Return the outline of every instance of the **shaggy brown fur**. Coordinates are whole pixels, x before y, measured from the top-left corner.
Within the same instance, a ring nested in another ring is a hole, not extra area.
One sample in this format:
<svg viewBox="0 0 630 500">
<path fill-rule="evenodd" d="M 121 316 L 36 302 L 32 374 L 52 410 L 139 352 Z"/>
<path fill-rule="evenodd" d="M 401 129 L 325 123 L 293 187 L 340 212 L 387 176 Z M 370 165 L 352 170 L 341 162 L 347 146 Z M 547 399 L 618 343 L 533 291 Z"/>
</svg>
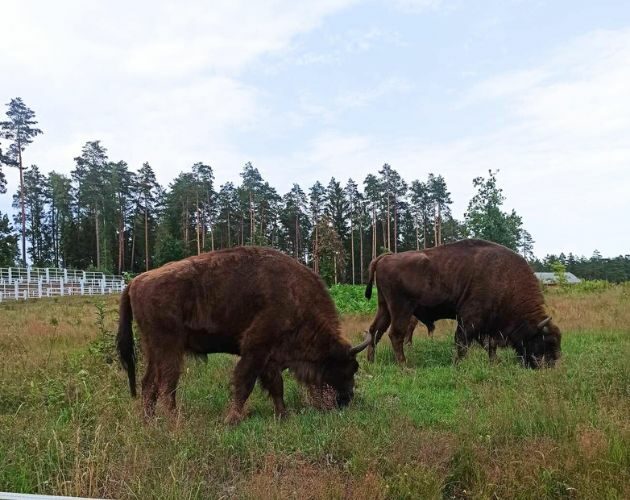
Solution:
<svg viewBox="0 0 630 500">
<path fill-rule="evenodd" d="M 281 370 L 290 369 L 299 381 L 309 386 L 330 385 L 336 392 L 336 403 L 341 406 L 349 403 L 353 395 L 354 375 L 358 367 L 355 355 L 367 342 L 355 349 L 342 337 L 337 312 L 324 284 L 316 274 L 290 257 L 272 249 L 255 247 L 242 247 L 208 253 L 171 263 L 136 277 L 122 294 L 120 308 L 120 320 L 117 344 L 123 366 L 127 369 L 131 392 L 135 396 L 135 361 L 131 324 L 134 317 L 141 331 L 141 342 L 147 365 L 142 384 L 144 412 L 152 417 L 159 394 L 168 398 L 168 406 L 174 410 L 176 405 L 175 394 L 185 352 L 200 355 L 219 352 L 241 355 L 233 374 L 233 401 L 225 422 L 236 423 L 242 419 L 244 405 L 257 379 L 273 399 L 277 416 L 285 415 Z"/>
<path fill-rule="evenodd" d="M 417 252 L 405 252 L 397 254 L 387 254 L 374 259 L 370 265 L 366 297 L 370 298 L 375 275 L 378 282 L 378 312 L 369 330 L 373 335 L 367 358 L 373 362 L 375 346 L 391 323 L 390 336 L 398 363 L 405 363 L 403 342 L 408 332 L 410 318 L 414 316 L 428 325 L 437 319 L 452 318 L 458 321 L 456 333 L 457 358 L 464 356 L 470 343 L 475 340 L 487 344 L 490 356 L 494 358 L 497 345 L 510 345 L 515 349 L 527 366 L 536 367 L 546 364 L 552 364 L 559 358 L 561 335 L 559 329 L 550 321 L 543 323 L 547 318 L 544 307 L 544 301 L 538 282 L 527 263 L 522 257 L 501 245 L 480 240 L 465 240 Z"/>
</svg>

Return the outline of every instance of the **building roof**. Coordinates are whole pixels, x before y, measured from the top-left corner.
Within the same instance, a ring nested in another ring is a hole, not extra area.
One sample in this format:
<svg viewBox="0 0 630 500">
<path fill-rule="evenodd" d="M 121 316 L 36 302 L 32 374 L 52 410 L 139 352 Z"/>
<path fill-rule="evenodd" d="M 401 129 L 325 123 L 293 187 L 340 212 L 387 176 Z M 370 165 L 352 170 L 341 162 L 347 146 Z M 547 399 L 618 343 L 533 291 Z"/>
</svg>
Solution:
<svg viewBox="0 0 630 500">
<path fill-rule="evenodd" d="M 546 284 L 557 284 L 557 279 L 555 273 L 551 272 L 534 272 L 538 280 Z M 580 283 L 582 280 L 577 277 L 573 274 L 569 272 L 564 272 L 567 284 L 573 284 Z"/>
</svg>

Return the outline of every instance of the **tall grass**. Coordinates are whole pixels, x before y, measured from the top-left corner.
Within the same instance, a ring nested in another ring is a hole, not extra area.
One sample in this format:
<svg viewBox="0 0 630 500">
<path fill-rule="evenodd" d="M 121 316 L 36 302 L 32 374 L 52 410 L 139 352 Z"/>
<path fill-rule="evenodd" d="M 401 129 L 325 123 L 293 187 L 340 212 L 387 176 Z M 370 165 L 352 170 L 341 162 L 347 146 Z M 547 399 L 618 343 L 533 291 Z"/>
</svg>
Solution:
<svg viewBox="0 0 630 500">
<path fill-rule="evenodd" d="M 361 356 L 354 402 L 344 411 L 321 412 L 309 407 L 304 390 L 285 374 L 285 398 L 291 415 L 284 421 L 274 420 L 271 401 L 256 387 L 249 404 L 249 416 L 238 428 L 226 428 L 222 422 L 229 398 L 229 376 L 236 359 L 226 355 L 212 355 L 207 363 L 188 359 L 179 389 L 180 415 L 172 420 L 162 408 L 155 423 L 143 424 L 138 402 L 130 399 L 126 382 L 116 363 L 109 363 L 107 344 L 117 320 L 115 297 L 109 297 L 97 307 L 95 299 L 79 298 L 1 304 L 0 313 L 0 490 L 122 498 L 630 498 L 630 320 L 625 289 L 615 287 L 591 293 L 547 293 L 548 304 L 564 331 L 562 360 L 558 368 L 539 372 L 520 368 L 511 350 L 501 350 L 498 363 L 491 366 L 483 350 L 475 348 L 460 365 L 453 365 L 452 323 L 439 321 L 435 339 L 429 339 L 422 328 L 417 331 L 406 368 L 397 367 L 388 341 L 384 338 L 371 365 Z M 372 318 L 367 314 L 343 316 L 344 333 L 356 341 Z"/>
</svg>

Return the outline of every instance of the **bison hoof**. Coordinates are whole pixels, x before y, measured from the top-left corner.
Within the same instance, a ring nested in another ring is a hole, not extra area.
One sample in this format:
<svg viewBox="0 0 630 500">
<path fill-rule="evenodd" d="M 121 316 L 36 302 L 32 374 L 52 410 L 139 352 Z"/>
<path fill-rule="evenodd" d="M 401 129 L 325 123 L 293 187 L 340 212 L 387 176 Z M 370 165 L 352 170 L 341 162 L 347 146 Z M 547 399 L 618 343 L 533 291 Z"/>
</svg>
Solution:
<svg viewBox="0 0 630 500">
<path fill-rule="evenodd" d="M 234 409 L 232 409 L 227 413 L 229 414 L 225 417 L 224 422 L 226 425 L 236 425 L 240 423 L 244 418 L 244 414 Z"/>
<path fill-rule="evenodd" d="M 274 413 L 276 419 L 279 420 L 283 420 L 288 417 L 288 413 L 285 408 L 284 410 L 278 411 L 276 410 Z"/>
</svg>

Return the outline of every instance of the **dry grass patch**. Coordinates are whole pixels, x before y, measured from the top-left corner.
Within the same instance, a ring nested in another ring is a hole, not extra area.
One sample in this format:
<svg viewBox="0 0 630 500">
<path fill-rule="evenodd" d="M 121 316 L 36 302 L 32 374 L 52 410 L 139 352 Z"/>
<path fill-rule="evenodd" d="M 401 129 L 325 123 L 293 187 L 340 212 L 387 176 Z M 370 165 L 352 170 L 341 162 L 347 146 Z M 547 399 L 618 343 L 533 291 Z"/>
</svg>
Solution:
<svg viewBox="0 0 630 500">
<path fill-rule="evenodd" d="M 300 499 L 382 499 L 387 497 L 387 484 L 381 476 L 373 471 L 369 471 L 360 476 L 356 477 L 334 465 L 315 464 L 299 457 L 281 457 L 270 455 L 265 458 L 264 465 L 247 479 L 235 492 L 235 497 L 268 500 L 291 498 Z"/>
</svg>

